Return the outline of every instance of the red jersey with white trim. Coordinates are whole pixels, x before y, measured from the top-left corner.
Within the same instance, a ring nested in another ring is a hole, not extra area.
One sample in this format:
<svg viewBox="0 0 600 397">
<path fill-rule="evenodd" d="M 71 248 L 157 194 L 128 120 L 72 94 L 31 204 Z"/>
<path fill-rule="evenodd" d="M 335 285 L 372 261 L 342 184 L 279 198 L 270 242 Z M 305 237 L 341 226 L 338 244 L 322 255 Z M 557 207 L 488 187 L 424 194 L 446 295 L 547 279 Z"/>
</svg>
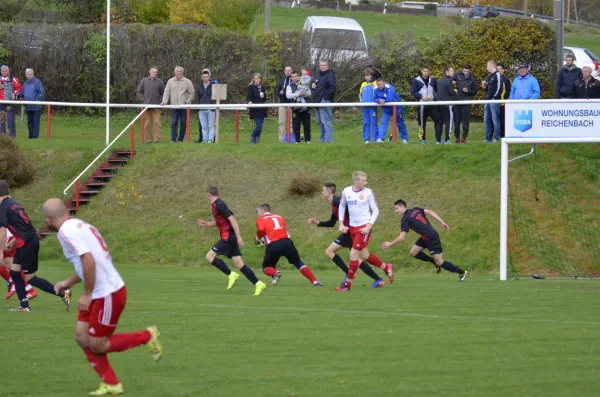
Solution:
<svg viewBox="0 0 600 397">
<path fill-rule="evenodd" d="M 351 227 L 356 227 L 368 224 L 366 223 L 374 224 L 378 217 L 379 213 L 379 209 L 372 190 L 368 188 L 364 188 L 359 191 L 354 190 L 353 185 L 344 189 L 341 195 L 339 210 L 339 218 L 340 222 L 345 222 L 347 209 L 350 218 L 349 223 Z"/>
<path fill-rule="evenodd" d="M 267 213 L 258 218 L 256 221 L 257 233 L 257 237 L 262 238 L 263 236 L 267 245 L 278 240 L 286 238 L 291 238 L 286 228 L 286 223 L 284 218 L 278 215 Z"/>
<path fill-rule="evenodd" d="M 81 280 L 84 280 L 84 276 L 81 256 L 88 253 L 92 255 L 95 263 L 95 283 L 92 295 L 92 299 L 97 299 L 105 297 L 119 290 L 125 285 L 123 280 L 113 264 L 112 259 L 105 242 L 103 238 L 96 228 L 80 219 L 70 218 L 63 223 L 58 233 L 58 238 L 63 250 L 65 256 L 73 265 L 77 274 Z"/>
</svg>

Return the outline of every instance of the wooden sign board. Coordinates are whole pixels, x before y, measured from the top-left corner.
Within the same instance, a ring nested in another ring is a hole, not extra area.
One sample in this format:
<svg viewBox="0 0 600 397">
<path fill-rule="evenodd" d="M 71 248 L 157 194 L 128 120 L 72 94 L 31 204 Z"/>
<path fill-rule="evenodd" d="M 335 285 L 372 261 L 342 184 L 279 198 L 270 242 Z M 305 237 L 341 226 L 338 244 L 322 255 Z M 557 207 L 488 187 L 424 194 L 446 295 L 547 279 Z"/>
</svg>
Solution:
<svg viewBox="0 0 600 397">
<path fill-rule="evenodd" d="M 211 95 L 211 100 L 213 100 L 222 101 L 227 100 L 227 84 L 215 84 L 212 86 Z"/>
</svg>

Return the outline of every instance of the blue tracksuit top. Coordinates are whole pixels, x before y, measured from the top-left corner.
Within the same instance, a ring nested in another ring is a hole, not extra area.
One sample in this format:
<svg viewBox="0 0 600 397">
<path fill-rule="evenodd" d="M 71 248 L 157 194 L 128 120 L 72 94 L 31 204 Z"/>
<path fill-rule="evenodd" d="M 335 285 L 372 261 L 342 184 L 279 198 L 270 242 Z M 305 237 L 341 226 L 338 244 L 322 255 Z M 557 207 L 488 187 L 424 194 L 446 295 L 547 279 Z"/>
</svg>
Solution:
<svg viewBox="0 0 600 397">
<path fill-rule="evenodd" d="M 540 99 L 540 87 L 538 82 L 536 78 L 530 74 L 527 74 L 525 77 L 519 76 L 515 78 L 512 84 L 510 95 L 510 99 Z"/>
<path fill-rule="evenodd" d="M 386 83 L 383 90 L 376 88 L 374 90 L 373 101 L 379 104 L 380 100 L 383 99 L 386 103 L 391 102 L 401 102 L 401 99 L 392 85 L 388 83 Z M 387 106 L 383 108 L 385 112 L 392 113 L 394 108 L 390 106 Z"/>
</svg>

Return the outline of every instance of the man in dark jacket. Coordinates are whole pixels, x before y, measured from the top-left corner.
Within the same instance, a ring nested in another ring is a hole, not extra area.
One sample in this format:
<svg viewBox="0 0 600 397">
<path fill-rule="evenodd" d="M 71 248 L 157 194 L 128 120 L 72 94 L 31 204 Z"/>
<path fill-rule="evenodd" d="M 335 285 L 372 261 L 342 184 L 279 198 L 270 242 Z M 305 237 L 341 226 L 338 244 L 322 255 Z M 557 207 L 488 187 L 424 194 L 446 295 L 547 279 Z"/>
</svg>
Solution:
<svg viewBox="0 0 600 397">
<path fill-rule="evenodd" d="M 450 101 L 456 99 L 456 93 L 454 90 L 453 80 L 454 76 L 454 68 L 447 67 L 444 71 L 444 76 L 438 83 L 438 87 L 437 92 L 439 101 Z M 453 122 L 453 106 L 449 105 L 443 105 L 439 107 L 441 120 L 445 128 L 445 141 L 442 141 L 441 132 L 439 130 L 439 137 L 436 133 L 436 144 L 443 144 L 441 143 L 451 144 L 450 136 Z"/>
<path fill-rule="evenodd" d="M 292 118 L 293 131 L 297 143 L 301 141 L 301 134 L 300 129 L 302 124 L 304 132 L 304 142 L 310 145 L 311 137 L 310 114 L 310 108 L 304 107 L 294 107 L 292 111 L 293 113 Z M 287 99 L 298 103 L 306 103 L 310 101 L 309 96 L 305 91 L 299 90 L 298 86 L 300 81 L 300 77 L 298 73 L 294 71 L 291 75 L 292 80 L 286 91 Z"/>
<path fill-rule="evenodd" d="M 592 70 L 590 66 L 585 66 L 582 70 L 582 78 L 578 80 L 574 83 L 574 97 L 577 99 L 596 99 L 600 98 L 600 82 L 592 77 Z"/>
<path fill-rule="evenodd" d="M 313 97 L 315 103 L 332 103 L 335 95 L 337 86 L 336 79 L 334 72 L 329 69 L 329 63 L 325 60 L 321 60 L 319 63 L 319 67 L 320 71 L 316 83 L 313 83 L 314 92 Z M 332 107 L 318 107 L 316 110 L 316 118 L 321 132 L 320 143 L 332 143 L 333 136 L 332 119 Z"/>
<path fill-rule="evenodd" d="M 556 82 L 556 99 L 574 99 L 574 90 L 573 90 L 575 82 L 582 79 L 582 70 L 574 65 L 574 55 L 567 55 L 565 59 L 565 64 L 563 68 L 559 71 Z"/>
<path fill-rule="evenodd" d="M 45 96 L 45 90 L 40 80 L 34 77 L 34 69 L 26 69 L 26 76 L 27 80 L 22 84 L 22 91 L 19 97 L 26 101 L 43 101 Z M 28 123 L 29 139 L 39 139 L 39 131 L 42 106 L 40 105 L 26 105 L 25 110 L 27 114 Z"/>
<path fill-rule="evenodd" d="M 502 78 L 502 84 L 501 95 L 500 99 L 505 100 L 509 98 L 512 85 L 510 78 L 505 75 L 505 71 L 504 64 L 498 61 L 497 66 L 497 71 L 501 74 Z M 500 107 L 500 111 L 501 133 L 500 135 L 503 139 L 505 136 L 505 112 L 506 108 L 505 103 L 501 103 Z"/>
<path fill-rule="evenodd" d="M 500 138 L 501 129 L 500 112 L 500 103 L 495 104 L 486 104 L 484 107 L 484 120 L 486 137 L 484 142 L 487 143 L 497 142 Z M 488 77 L 482 84 L 483 89 L 487 91 L 484 97 L 485 100 L 500 100 L 502 93 L 502 75 L 497 70 L 497 65 L 495 61 L 488 61 L 487 65 Z"/>
<path fill-rule="evenodd" d="M 456 74 L 454 78 L 457 97 L 456 99 L 462 101 L 472 100 L 477 93 L 478 89 L 477 79 L 473 76 L 471 70 L 472 68 L 470 64 L 465 64 L 463 67 L 463 71 Z M 461 143 L 465 144 L 469 133 L 471 111 L 472 105 L 453 105 L 455 144 Z M 461 123 L 462 125 L 462 140 L 461 137 Z"/>
<path fill-rule="evenodd" d="M 286 95 L 286 91 L 291 82 L 292 67 L 287 65 L 284 69 L 284 78 L 279 81 L 278 89 L 277 93 L 281 103 L 289 103 L 293 101 L 288 100 Z M 284 134 L 286 133 L 287 127 L 287 107 L 278 107 L 278 118 L 279 116 L 278 129 L 279 141 L 282 142 Z"/>
<path fill-rule="evenodd" d="M 203 109 L 199 111 L 199 138 L 196 143 L 206 142 L 209 143 L 213 143 L 215 138 L 215 110 L 211 109 Z M 212 99 L 212 85 L 218 82 L 212 77 L 209 69 L 204 69 L 202 72 L 202 81 L 198 88 L 197 95 L 198 104 L 206 105 L 216 103 Z"/>
<path fill-rule="evenodd" d="M 411 91 L 412 96 L 421 102 L 427 102 L 434 101 L 437 96 L 437 82 L 434 77 L 429 75 L 429 68 L 422 68 L 419 76 L 413 80 Z M 429 116 L 433 120 L 435 128 L 436 136 L 441 136 L 441 133 L 443 126 L 440 116 L 438 106 L 433 105 L 429 106 L 420 106 L 418 110 L 419 140 L 420 138 L 422 144 L 426 144 L 426 127 L 427 119 Z"/>
</svg>

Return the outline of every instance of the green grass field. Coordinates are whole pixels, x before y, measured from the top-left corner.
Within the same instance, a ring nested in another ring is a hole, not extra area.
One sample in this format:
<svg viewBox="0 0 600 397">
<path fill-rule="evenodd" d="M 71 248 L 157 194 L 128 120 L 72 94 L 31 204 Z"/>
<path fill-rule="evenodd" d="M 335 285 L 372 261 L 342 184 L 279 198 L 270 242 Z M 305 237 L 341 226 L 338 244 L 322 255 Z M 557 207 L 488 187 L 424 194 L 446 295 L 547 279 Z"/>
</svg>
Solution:
<svg viewBox="0 0 600 397">
<path fill-rule="evenodd" d="M 597 393 L 600 317 L 595 309 L 600 293 L 595 283 L 583 281 L 496 281 L 485 275 L 475 275 L 462 284 L 451 274 L 397 274 L 396 283 L 377 290 L 367 289 L 368 280 L 361 274 L 351 293 L 338 293 L 332 290 L 343 275 L 333 271 L 314 272 L 327 286 L 315 289 L 295 270 L 286 270 L 278 287 L 266 289 L 261 297 L 251 297 L 252 286 L 242 277 L 231 291 L 225 291 L 225 277 L 214 269 L 198 269 L 117 264 L 128 286 L 128 305 L 120 323 L 119 332 L 130 332 L 157 324 L 164 344 L 164 360 L 154 363 L 145 347 L 110 355 L 110 360 L 125 389 L 126 396 L 162 397 L 237 396 L 267 397 L 360 396 L 535 397 L 595 397 Z M 73 338 L 76 313 L 65 313 L 61 300 L 42 293 L 32 303 L 33 313 L 5 313 L 17 300 L 0 301 L 2 352 L 0 367 L 3 379 L 0 394 L 4 397 L 83 397 L 100 382 Z M 53 281 L 70 276 L 71 266 L 63 261 L 42 263 L 39 274 Z M 103 231 L 108 238 L 115 231 Z"/>
</svg>

